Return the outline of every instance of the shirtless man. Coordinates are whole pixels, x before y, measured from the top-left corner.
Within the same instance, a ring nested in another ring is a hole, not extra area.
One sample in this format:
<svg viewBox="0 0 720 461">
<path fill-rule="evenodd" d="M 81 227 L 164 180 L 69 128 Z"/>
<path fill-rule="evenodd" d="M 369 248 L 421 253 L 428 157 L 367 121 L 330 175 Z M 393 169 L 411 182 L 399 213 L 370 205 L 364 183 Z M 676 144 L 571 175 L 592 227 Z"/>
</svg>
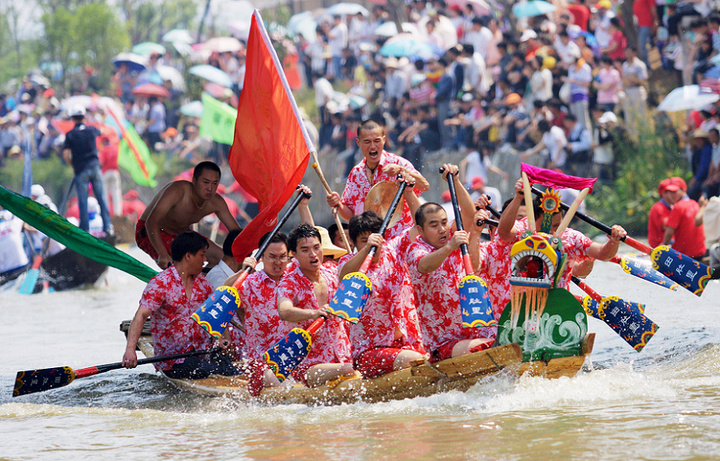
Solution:
<svg viewBox="0 0 720 461">
<path fill-rule="evenodd" d="M 171 264 L 170 245 L 175 236 L 184 231 L 189 230 L 191 225 L 198 222 L 205 216 L 214 212 L 229 231 L 241 228 L 230 213 L 224 200 L 216 191 L 220 181 L 221 173 L 219 167 L 213 162 L 205 161 L 198 164 L 194 170 L 192 182 L 180 180 L 169 183 L 156 195 L 138 220 L 135 234 L 137 245 L 154 259 L 160 268 L 165 269 Z M 206 255 L 209 267 L 216 265 L 223 256 L 222 248 L 210 241 Z"/>
<path fill-rule="evenodd" d="M 336 192 L 329 193 L 326 200 L 331 207 L 338 207 L 338 211 L 343 219 L 347 220 L 364 211 L 364 201 L 372 186 L 382 181 L 395 181 L 398 173 L 410 184 L 415 184 L 415 190 L 419 193 L 429 190 L 429 183 L 413 166 L 409 161 L 394 154 L 389 153 L 384 150 L 386 139 L 384 127 L 379 123 L 373 120 L 367 120 L 358 125 L 356 141 L 364 157 L 362 161 L 353 168 L 348 178 L 342 197 Z M 392 238 L 401 234 L 403 230 L 413 226 L 412 212 L 406 203 L 403 207 L 401 219 L 387 230 L 386 238 Z"/>
<path fill-rule="evenodd" d="M 296 262 L 293 268 L 286 273 L 278 285 L 277 294 L 277 303 L 280 319 L 293 323 L 298 323 L 300 328 L 307 329 L 313 320 L 325 315 L 325 309 L 338 286 L 338 276 L 321 263 L 323 259 L 321 239 L 318 229 L 307 224 L 303 224 L 291 231 L 288 241 L 288 249 L 293 252 Z M 312 337 L 312 349 L 303 362 L 293 371 L 292 376 L 312 388 L 343 376 L 354 375 L 350 350 L 350 344 L 344 320 L 332 316 L 326 320 L 325 325 Z"/>
</svg>

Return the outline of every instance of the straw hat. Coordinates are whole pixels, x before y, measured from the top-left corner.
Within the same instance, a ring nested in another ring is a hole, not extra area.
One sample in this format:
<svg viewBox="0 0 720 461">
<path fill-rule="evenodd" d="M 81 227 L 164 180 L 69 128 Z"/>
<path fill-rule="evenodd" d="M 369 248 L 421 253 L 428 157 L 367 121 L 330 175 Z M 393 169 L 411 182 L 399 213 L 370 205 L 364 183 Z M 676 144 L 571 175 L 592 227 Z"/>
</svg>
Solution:
<svg viewBox="0 0 720 461">
<path fill-rule="evenodd" d="M 708 138 L 709 136 L 709 134 L 705 131 L 699 128 L 695 130 L 694 130 L 691 136 L 691 138 Z"/>
<path fill-rule="evenodd" d="M 348 254 L 346 250 L 337 246 L 333 244 L 330 238 L 328 230 L 323 227 L 319 226 L 314 226 L 319 232 L 321 236 L 321 241 L 323 253 L 323 256 L 331 256 L 329 257 L 337 258 L 346 254 Z"/>
</svg>

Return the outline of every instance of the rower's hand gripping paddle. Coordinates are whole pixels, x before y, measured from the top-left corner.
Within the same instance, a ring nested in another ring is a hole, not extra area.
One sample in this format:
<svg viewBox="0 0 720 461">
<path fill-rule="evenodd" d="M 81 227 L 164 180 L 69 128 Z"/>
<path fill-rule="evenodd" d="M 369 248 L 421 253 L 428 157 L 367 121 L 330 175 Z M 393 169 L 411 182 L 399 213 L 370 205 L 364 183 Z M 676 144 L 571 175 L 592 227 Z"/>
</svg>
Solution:
<svg viewBox="0 0 720 461">
<path fill-rule="evenodd" d="M 458 284 L 461 313 L 462 313 L 462 326 L 465 328 L 498 326 L 489 298 L 487 286 L 484 280 L 474 274 L 472 264 L 467 245 L 462 243 L 461 248 L 466 275 Z M 458 204 L 453 175 L 448 172 L 447 179 L 449 189 L 457 228 L 460 232 L 463 230 L 462 218 Z M 440 174 L 444 173 L 444 169 L 440 168 Z"/>
<path fill-rule="evenodd" d="M 192 314 L 191 318 L 195 321 L 214 338 L 220 338 L 240 306 L 240 298 L 237 290 L 242 287 L 243 282 L 251 272 L 251 268 L 246 267 L 231 287 L 225 286 L 218 287 L 212 295 Z M 296 197 L 288 209 L 256 252 L 254 258 L 258 261 L 273 238 L 279 231 L 299 204 L 302 199 L 312 196 L 302 191 Z"/>
</svg>

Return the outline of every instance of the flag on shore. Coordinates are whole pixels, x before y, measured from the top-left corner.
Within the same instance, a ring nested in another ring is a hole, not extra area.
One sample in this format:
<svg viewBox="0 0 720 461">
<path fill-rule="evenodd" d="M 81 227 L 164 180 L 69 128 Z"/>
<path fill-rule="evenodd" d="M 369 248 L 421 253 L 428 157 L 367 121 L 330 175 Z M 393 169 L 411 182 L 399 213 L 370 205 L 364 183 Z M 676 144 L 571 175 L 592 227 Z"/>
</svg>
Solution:
<svg viewBox="0 0 720 461">
<path fill-rule="evenodd" d="M 259 11 L 255 10 L 252 17 L 247 47 L 245 81 L 239 103 L 234 133 L 234 139 L 228 159 L 233 175 L 242 188 L 258 200 L 260 212 L 234 241 L 233 254 L 237 260 L 242 260 L 258 247 L 259 239 L 267 232 L 271 231 L 277 222 L 277 216 L 300 182 L 307 168 L 310 153 L 314 148 L 298 113 L 298 109 L 279 60 L 266 31 Z"/>
<path fill-rule="evenodd" d="M 234 138 L 234 130 L 237 114 L 234 108 L 214 98 L 206 92 L 202 92 L 202 97 L 203 113 L 200 122 L 199 130 L 201 136 L 210 138 L 216 142 L 232 146 Z"/>
<path fill-rule="evenodd" d="M 151 158 L 148 147 L 136 132 L 132 124 L 126 123 L 124 127 L 118 153 L 118 165 L 130 173 L 131 177 L 138 185 L 156 188 L 157 184 L 155 177 L 158 168 Z"/>
</svg>

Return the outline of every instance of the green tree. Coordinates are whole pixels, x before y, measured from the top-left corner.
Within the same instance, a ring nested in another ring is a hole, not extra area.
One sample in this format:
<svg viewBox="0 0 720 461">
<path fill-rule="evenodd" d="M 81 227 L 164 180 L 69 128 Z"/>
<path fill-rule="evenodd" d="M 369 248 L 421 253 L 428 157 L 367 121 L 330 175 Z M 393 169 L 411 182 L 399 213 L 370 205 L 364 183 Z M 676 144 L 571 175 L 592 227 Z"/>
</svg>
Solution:
<svg viewBox="0 0 720 461">
<path fill-rule="evenodd" d="M 83 68 L 88 65 L 94 67 L 98 70 L 97 82 L 102 89 L 109 83 L 112 67 L 107 65 L 115 55 L 130 45 L 125 27 L 116 17 L 111 7 L 103 2 L 67 2 L 69 6 L 53 4 L 46 6 L 46 11 L 41 20 L 44 26 L 45 34 L 39 45 L 41 51 L 48 56 L 50 60 L 60 62 L 63 72 L 62 89 L 66 88 L 70 74 L 74 68 Z"/>
<path fill-rule="evenodd" d="M 174 28 L 189 29 L 193 28 L 197 5 L 195 0 L 122 0 L 118 2 L 118 6 L 126 21 L 132 44 L 148 41 L 159 42 L 164 33 Z"/>
</svg>

